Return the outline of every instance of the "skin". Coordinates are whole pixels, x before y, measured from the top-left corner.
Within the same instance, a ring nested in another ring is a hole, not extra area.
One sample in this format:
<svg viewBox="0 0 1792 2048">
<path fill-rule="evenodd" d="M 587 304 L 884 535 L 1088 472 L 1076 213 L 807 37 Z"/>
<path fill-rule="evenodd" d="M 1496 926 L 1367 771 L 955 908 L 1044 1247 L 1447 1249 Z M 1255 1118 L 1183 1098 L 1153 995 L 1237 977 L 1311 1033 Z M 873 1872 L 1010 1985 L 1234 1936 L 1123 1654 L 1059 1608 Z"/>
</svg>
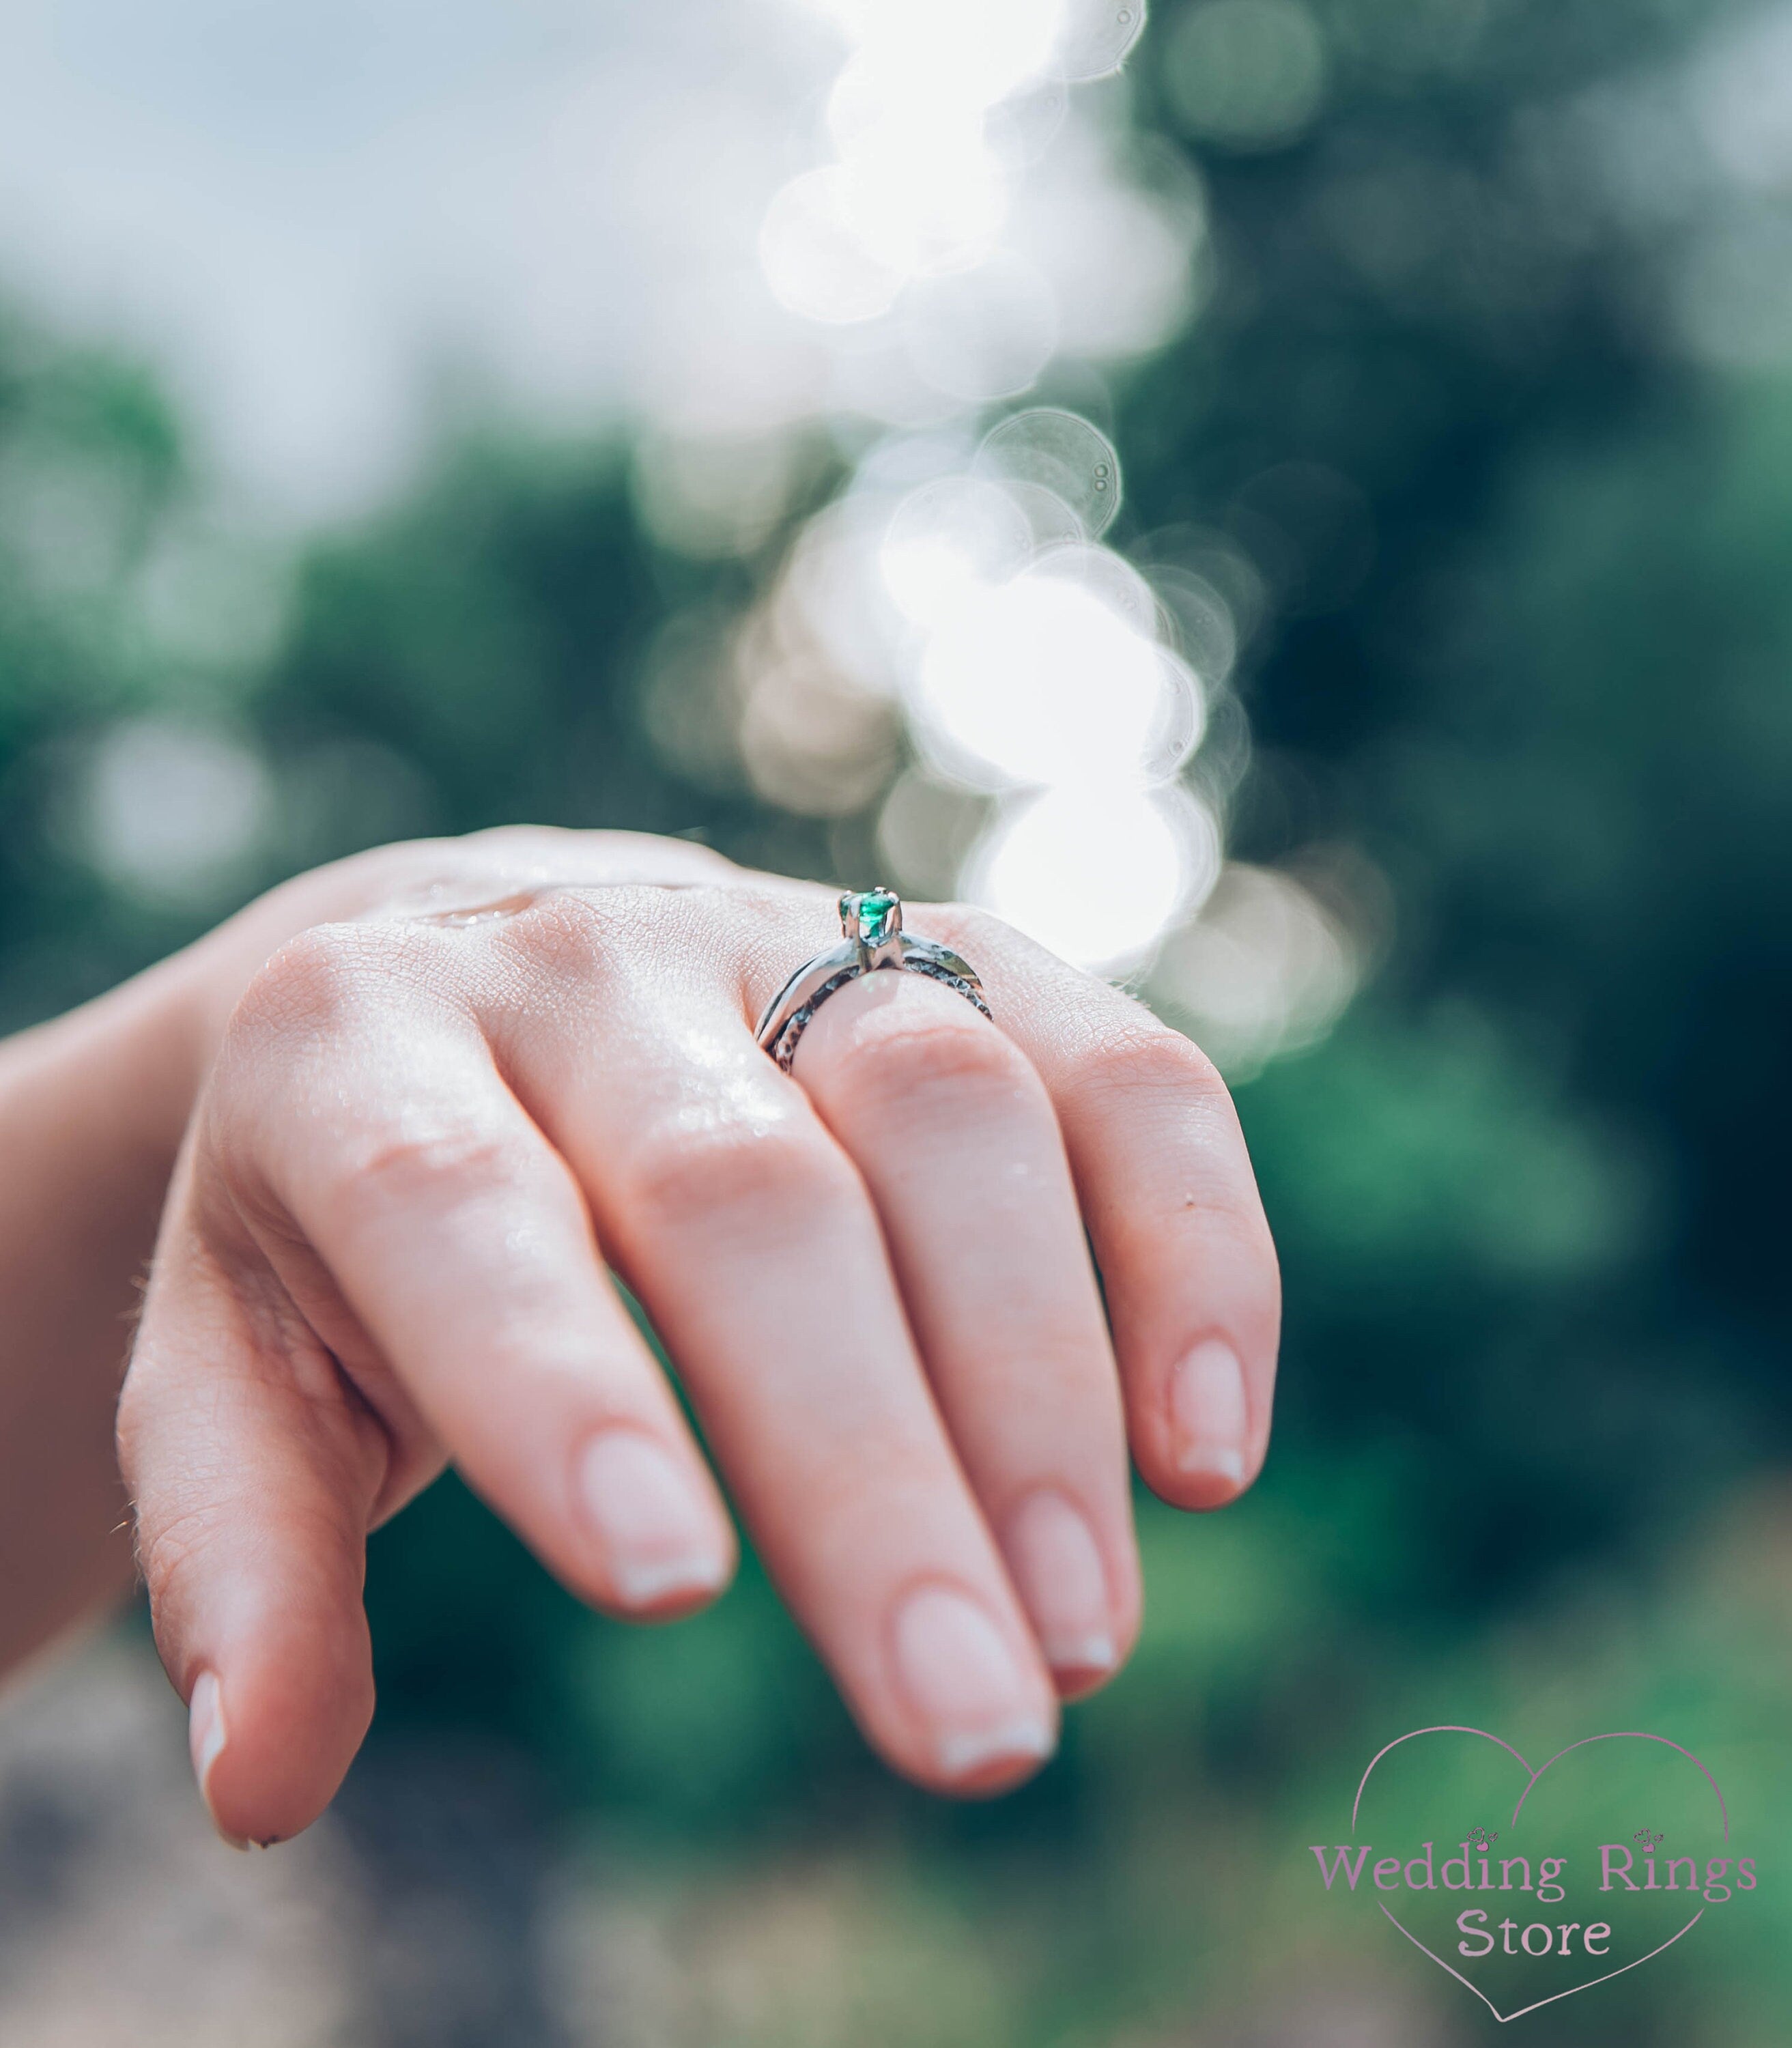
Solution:
<svg viewBox="0 0 1792 2048">
<path fill-rule="evenodd" d="M 996 1022 L 924 976 L 880 973 L 844 988 L 816 1014 L 788 1078 L 754 1044 L 753 1022 L 794 966 L 838 940 L 832 892 L 747 871 L 681 841 L 524 828 L 382 850 L 287 884 L 174 960 L 85 1010 L 0 1047 L 0 1445 L 13 1447 L 0 1495 L 2 1658 L 16 1662 L 129 1584 L 131 1530 L 165 1668 L 191 1710 L 196 1771 L 219 1833 L 237 1844 L 289 1837 L 328 1803 L 369 1724 L 374 1687 L 361 1593 L 366 1537 L 452 1463 L 561 1580 L 595 1607 L 637 1619 L 672 1619 L 712 1600 L 733 1569 L 735 1536 L 716 1478 L 608 1278 L 613 1269 L 645 1306 L 678 1371 L 735 1509 L 870 1741 L 898 1771 L 943 1793 L 995 1792 L 1029 1775 L 1055 1740 L 1057 1703 L 1104 1682 L 1131 1647 L 1141 1607 L 1127 1455 L 1164 1499 L 1191 1510 L 1223 1506 L 1255 1476 L 1266 1447 L 1280 1305 L 1275 1259 L 1232 1104 L 1203 1055 L 1127 998 L 961 906 L 909 906 L 909 928 L 960 950 L 979 970 Z M 118 1371 L 153 1243 L 122 1391 Z"/>
</svg>

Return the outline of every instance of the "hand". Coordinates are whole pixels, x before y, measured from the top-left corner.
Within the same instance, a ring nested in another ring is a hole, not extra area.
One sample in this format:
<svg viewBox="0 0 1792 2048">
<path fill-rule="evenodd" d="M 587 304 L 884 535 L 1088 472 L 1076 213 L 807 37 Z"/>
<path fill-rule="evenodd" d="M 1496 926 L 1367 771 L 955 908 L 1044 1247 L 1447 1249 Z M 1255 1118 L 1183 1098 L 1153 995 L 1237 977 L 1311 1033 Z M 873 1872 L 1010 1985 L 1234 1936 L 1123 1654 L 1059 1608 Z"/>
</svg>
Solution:
<svg viewBox="0 0 1792 2048">
<path fill-rule="evenodd" d="M 787 1078 L 754 1042 L 752 1022 L 791 970 L 839 938 L 831 894 L 743 871 L 695 848 L 623 836 L 520 831 L 398 851 L 279 895 L 212 941 L 212 987 L 236 989 L 281 921 L 336 913 L 266 957 L 225 1023 L 176 1167 L 118 1419 L 160 1651 L 192 1712 L 196 1768 L 219 1831 L 238 1840 L 289 1837 L 328 1802 L 367 1728 L 373 1686 L 361 1592 L 366 1537 L 450 1462 L 572 1589 L 608 1612 L 646 1619 L 684 1615 L 713 1598 L 731 1576 L 734 1536 L 713 1479 L 605 1266 L 646 1305 L 764 1561 L 871 1740 L 900 1771 L 942 1791 L 996 1790 L 1032 1771 L 1054 1743 L 1057 1701 L 1100 1684 L 1127 1654 L 1140 1614 L 1126 1448 L 1157 1491 L 1185 1507 L 1222 1505 L 1257 1471 L 1268 1429 L 1279 1302 L 1274 1257 L 1232 1104 L 1208 1062 L 1127 997 L 1061 963 L 994 919 L 956 906 L 913 906 L 910 929 L 960 950 L 981 974 L 996 1022 L 921 975 L 878 973 L 847 986 L 816 1013 Z"/>
</svg>

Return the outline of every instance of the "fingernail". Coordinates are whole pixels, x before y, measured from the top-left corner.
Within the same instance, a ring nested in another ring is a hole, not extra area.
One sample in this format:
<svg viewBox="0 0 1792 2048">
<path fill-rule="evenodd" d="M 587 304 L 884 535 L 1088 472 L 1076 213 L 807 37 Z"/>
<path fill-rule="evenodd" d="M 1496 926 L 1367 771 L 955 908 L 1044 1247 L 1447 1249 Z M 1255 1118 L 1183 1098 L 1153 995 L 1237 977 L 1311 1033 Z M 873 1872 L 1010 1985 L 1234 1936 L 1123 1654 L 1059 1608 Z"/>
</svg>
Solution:
<svg viewBox="0 0 1792 2048">
<path fill-rule="evenodd" d="M 1008 1519 L 1004 1550 L 1048 1666 L 1060 1677 L 1092 1679 L 1112 1670 L 1117 1658 L 1105 1572 L 1095 1537 L 1088 1522 L 1062 1493 L 1047 1488 L 1030 1493 Z"/>
<path fill-rule="evenodd" d="M 894 1627 L 896 1666 L 910 1705 L 929 1726 L 937 1763 L 947 1778 L 967 1778 L 1000 1762 L 1034 1762 L 1049 1754 L 1053 1741 L 1053 1724 L 1039 1702 L 1038 1689 L 987 1614 L 970 1597 L 937 1584 L 911 1593 L 897 1611 Z"/>
<path fill-rule="evenodd" d="M 677 1597 L 714 1592 L 725 1582 L 729 1569 L 728 1551 L 716 1516 L 671 1455 L 637 1429 L 615 1429 L 597 1436 L 583 1452 L 577 1474 L 579 1491 L 587 1515 L 603 1546 L 608 1573 L 619 1598 L 629 1607 L 648 1608 Z"/>
<path fill-rule="evenodd" d="M 1248 1422 L 1243 1374 L 1235 1352 L 1224 1341 L 1212 1338 L 1197 1345 L 1177 1367 L 1172 1379 L 1169 1403 L 1177 1469 L 1185 1478 L 1211 1480 L 1216 1500 L 1228 1499 L 1243 1486 L 1246 1473 L 1244 1445 Z"/>
<path fill-rule="evenodd" d="M 210 1792 L 210 1776 L 224 1748 L 227 1734 L 219 1681 L 213 1671 L 202 1670 L 192 1690 L 189 1704 L 189 1747 L 195 1776 L 215 1828 L 225 1843 L 237 1849 L 247 1849 L 247 1842 L 225 1830 L 218 1820 Z"/>
</svg>

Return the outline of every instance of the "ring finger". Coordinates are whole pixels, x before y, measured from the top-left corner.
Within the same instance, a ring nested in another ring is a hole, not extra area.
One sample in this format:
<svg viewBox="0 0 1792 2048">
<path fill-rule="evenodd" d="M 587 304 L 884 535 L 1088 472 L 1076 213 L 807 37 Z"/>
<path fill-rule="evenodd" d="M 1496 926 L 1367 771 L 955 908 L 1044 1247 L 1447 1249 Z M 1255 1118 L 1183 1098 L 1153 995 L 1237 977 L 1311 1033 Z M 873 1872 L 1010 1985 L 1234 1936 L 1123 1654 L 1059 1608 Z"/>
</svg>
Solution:
<svg viewBox="0 0 1792 2048">
<path fill-rule="evenodd" d="M 1057 1120 L 1040 1079 L 1015 1044 L 956 993 L 918 973 L 866 976 L 821 1006 L 802 1038 L 793 1070 L 863 1175 L 881 1216 L 908 1313 L 960 1456 L 1061 1692 L 1072 1696 L 1097 1685 L 1114 1670 L 1136 1632 L 1139 1600 L 1123 1419 L 1112 1352 Z"/>
</svg>

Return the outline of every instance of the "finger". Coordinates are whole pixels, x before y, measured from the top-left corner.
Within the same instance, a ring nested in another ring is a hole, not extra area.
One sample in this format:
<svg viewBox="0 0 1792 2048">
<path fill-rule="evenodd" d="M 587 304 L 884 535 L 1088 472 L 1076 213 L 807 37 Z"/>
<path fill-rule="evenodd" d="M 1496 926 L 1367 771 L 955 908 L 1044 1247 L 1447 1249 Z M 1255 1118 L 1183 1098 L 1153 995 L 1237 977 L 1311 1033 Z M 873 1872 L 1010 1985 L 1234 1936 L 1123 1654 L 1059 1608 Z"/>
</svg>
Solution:
<svg viewBox="0 0 1792 2048">
<path fill-rule="evenodd" d="M 153 1271 L 118 1410 L 121 1466 L 136 1507 L 138 1551 L 161 1656 L 176 1689 L 190 1705 L 194 1769 L 218 1829 L 237 1846 L 285 1838 L 307 1826 L 332 1798 L 364 1735 L 374 1708 L 370 1653 L 361 1596 L 367 1517 L 388 1465 L 385 1435 L 309 1334 L 239 1293 L 197 1239 L 178 1195 Z"/>
<path fill-rule="evenodd" d="M 1233 1104 L 1216 1070 L 1196 1047 L 1127 995 L 1069 966 L 991 917 L 952 909 L 914 912 L 914 926 L 960 948 L 983 976 L 994 1016 L 1039 1072 L 1053 1103 L 1103 1282 L 1124 1388 L 1133 1453 L 1145 1480 L 1168 1501 L 1193 1509 L 1218 1507 L 1235 1497 L 1258 1473 L 1267 1448 L 1279 1328 L 1280 1287 L 1275 1252 Z"/>
<path fill-rule="evenodd" d="M 968 1489 L 921 1368 L 865 1185 L 803 1095 L 754 1045 L 738 1004 L 739 931 L 759 913 L 739 892 L 694 891 L 651 905 L 650 941 L 634 943 L 628 901 L 561 899 L 513 927 L 506 941 L 526 971 L 589 991 L 580 1014 L 605 1026 L 517 1034 L 509 1053 L 512 1080 L 588 1189 L 603 1243 L 665 1338 L 770 1571 L 832 1671 L 867 1736 L 899 1770 L 938 1789 L 969 1792 L 1009 1783 L 1035 1767 L 1055 1738 L 1054 1693 L 987 1526 Z M 535 1014 L 547 999 L 526 983 L 520 1010 Z"/>
<path fill-rule="evenodd" d="M 445 995 L 465 968 L 455 933 L 315 933 L 282 956 L 276 982 L 221 1067 L 212 1123 L 230 1132 L 240 1202 L 281 1278 L 405 1445 L 425 1431 L 565 1583 L 595 1604 L 637 1616 L 686 1611 L 716 1594 L 733 1569 L 732 1529 L 674 1398 L 608 1280 L 577 1183 L 501 1079 L 469 1013 Z M 394 967 L 394 946 L 413 947 L 408 977 Z"/>
<path fill-rule="evenodd" d="M 801 1041 L 793 1072 L 863 1173 L 881 1216 L 907 1310 L 958 1452 L 1062 1693 L 1085 1692 L 1113 1670 L 1137 1631 L 1139 1598 L 1124 1425 L 1115 1363 L 1057 1123 L 1042 1083 L 1016 1045 L 956 994 L 917 974 L 876 973 L 840 991 L 819 1009 Z"/>
</svg>

